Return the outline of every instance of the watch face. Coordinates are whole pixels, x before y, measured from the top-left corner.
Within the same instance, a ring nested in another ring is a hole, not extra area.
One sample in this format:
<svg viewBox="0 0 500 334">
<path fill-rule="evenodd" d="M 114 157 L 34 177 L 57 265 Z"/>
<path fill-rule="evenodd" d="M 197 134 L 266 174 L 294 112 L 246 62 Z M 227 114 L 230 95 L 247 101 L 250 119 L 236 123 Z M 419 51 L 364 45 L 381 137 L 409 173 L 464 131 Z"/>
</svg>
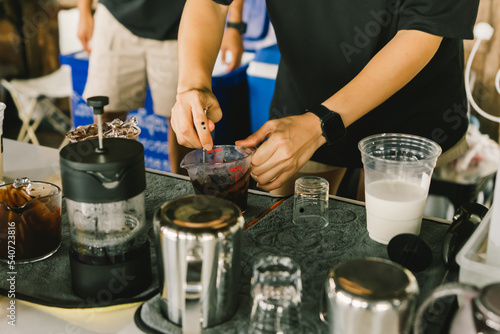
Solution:
<svg viewBox="0 0 500 334">
<path fill-rule="evenodd" d="M 328 144 L 332 144 L 336 142 L 342 138 L 347 133 L 340 115 L 332 111 L 329 115 L 322 120 L 322 125 L 323 133 L 328 143 Z"/>
<path fill-rule="evenodd" d="M 328 109 L 328 108 L 323 105 L 318 105 L 315 107 L 310 109 L 306 109 L 306 112 L 310 112 L 314 114 L 321 120 L 321 124 L 323 135 L 326 139 L 328 144 L 332 144 L 339 140 L 346 134 L 346 130 L 343 122 L 341 116 L 337 113 Z"/>
</svg>

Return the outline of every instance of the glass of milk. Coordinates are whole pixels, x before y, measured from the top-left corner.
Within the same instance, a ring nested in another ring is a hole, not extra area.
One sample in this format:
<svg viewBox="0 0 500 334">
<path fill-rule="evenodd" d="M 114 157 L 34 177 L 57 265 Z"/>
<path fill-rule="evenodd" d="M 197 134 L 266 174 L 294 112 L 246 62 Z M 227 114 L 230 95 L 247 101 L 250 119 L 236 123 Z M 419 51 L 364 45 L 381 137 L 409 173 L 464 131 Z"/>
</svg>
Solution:
<svg viewBox="0 0 500 334">
<path fill-rule="evenodd" d="M 359 142 L 358 147 L 361 152 L 362 161 L 364 166 L 365 184 L 365 195 L 367 219 L 367 228 L 370 238 L 386 245 L 394 236 L 403 233 L 419 234 L 433 169 L 442 150 L 438 144 L 426 138 L 405 134 L 386 133 L 366 137 Z"/>
</svg>

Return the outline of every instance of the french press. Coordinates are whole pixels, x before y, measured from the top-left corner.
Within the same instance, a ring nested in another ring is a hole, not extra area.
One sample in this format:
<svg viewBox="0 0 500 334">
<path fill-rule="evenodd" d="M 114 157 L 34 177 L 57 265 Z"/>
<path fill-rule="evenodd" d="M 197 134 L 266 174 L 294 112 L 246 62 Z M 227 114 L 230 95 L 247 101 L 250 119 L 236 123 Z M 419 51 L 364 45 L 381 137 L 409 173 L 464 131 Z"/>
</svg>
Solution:
<svg viewBox="0 0 500 334">
<path fill-rule="evenodd" d="M 147 288 L 150 284 L 152 276 L 151 271 L 150 248 L 147 234 L 149 227 L 145 215 L 145 199 L 144 192 L 146 185 L 144 159 L 144 148 L 138 141 L 122 138 L 102 138 L 102 131 L 99 131 L 99 139 L 86 140 L 66 145 L 60 152 L 60 163 L 63 191 L 65 197 L 70 230 L 70 262 L 73 289 L 76 294 L 84 298 L 91 297 L 101 303 L 106 303 L 116 298 L 133 296 Z M 94 112 L 97 116 L 99 129 L 104 106 L 108 103 L 108 97 L 93 97 L 88 99 L 88 105 L 94 108 Z"/>
</svg>

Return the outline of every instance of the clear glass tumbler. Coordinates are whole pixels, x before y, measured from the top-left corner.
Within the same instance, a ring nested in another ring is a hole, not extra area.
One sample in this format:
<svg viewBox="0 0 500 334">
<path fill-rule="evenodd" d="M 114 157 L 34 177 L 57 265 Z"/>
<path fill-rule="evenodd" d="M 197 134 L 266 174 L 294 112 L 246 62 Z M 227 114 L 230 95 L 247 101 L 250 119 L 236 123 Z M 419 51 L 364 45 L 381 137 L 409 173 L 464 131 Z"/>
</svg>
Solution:
<svg viewBox="0 0 500 334">
<path fill-rule="evenodd" d="M 329 182 L 323 178 L 314 176 L 305 176 L 296 180 L 295 185 L 294 203 L 293 212 L 293 222 L 298 225 L 306 224 L 320 228 L 327 227 L 329 220 L 328 212 L 329 190 Z"/>
<path fill-rule="evenodd" d="M 56 252 L 60 246 L 61 240 L 62 195 L 59 187 L 51 183 L 31 181 L 27 178 L 17 179 L 13 183 L 0 186 L 0 261 L 11 263 L 28 263 L 37 261 L 47 258 Z"/>
<path fill-rule="evenodd" d="M 254 270 L 252 280 L 251 293 L 253 301 L 249 324 L 247 334 L 276 334 L 280 333 L 295 334 L 302 333 L 301 326 L 300 308 L 302 295 L 301 271 L 298 265 L 293 259 L 287 257 L 269 256 L 259 260 L 254 266 Z"/>
</svg>

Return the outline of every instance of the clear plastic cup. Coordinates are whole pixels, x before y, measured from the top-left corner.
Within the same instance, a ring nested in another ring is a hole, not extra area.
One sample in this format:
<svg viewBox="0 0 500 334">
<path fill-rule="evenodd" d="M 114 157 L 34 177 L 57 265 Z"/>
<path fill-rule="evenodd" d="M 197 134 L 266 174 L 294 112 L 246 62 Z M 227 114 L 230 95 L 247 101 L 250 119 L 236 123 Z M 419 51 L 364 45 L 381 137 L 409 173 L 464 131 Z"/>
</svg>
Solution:
<svg viewBox="0 0 500 334">
<path fill-rule="evenodd" d="M 196 194 L 199 194 L 227 199 L 239 206 L 242 211 L 246 211 L 250 174 L 251 158 L 256 149 L 230 145 L 223 145 L 219 146 L 214 146 L 212 150 L 204 153 L 202 149 L 192 151 L 186 155 L 180 164 L 180 168 L 186 168 Z"/>
<path fill-rule="evenodd" d="M 441 153 L 441 147 L 431 140 L 414 135 L 389 133 L 370 136 L 361 140 L 358 145 L 360 150 L 364 168 L 365 182 L 365 194 L 367 221 L 367 228 L 370 238 L 386 245 L 394 236 L 403 233 L 419 234 L 432 174 L 438 157 Z"/>
</svg>

